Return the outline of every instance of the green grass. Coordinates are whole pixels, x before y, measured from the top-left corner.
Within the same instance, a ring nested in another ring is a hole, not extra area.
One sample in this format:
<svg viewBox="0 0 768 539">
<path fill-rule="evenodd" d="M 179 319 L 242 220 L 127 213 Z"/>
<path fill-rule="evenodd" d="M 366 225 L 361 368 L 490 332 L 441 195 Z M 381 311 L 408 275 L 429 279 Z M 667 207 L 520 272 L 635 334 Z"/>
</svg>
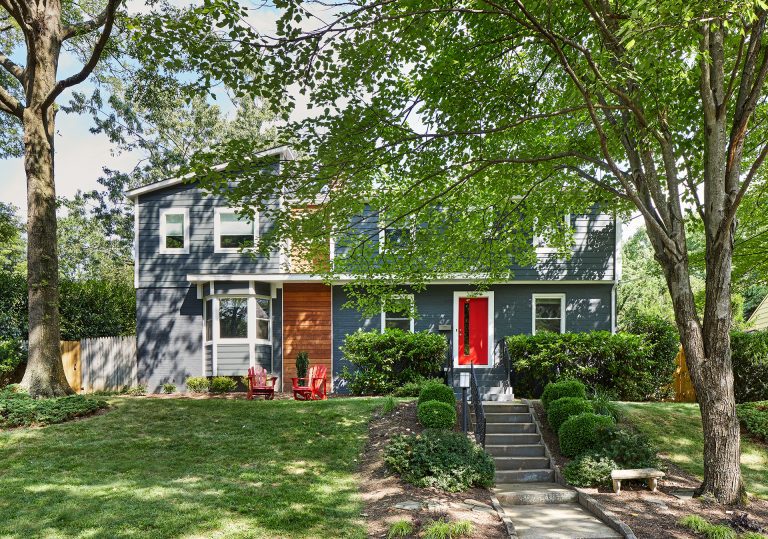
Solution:
<svg viewBox="0 0 768 539">
<path fill-rule="evenodd" d="M 366 537 L 365 528 L 359 517 L 361 509 L 355 474 L 372 410 L 382 405 L 382 399 L 336 399 L 318 402 L 221 400 L 173 400 L 110 398 L 115 408 L 108 413 L 79 421 L 39 428 L 0 432 L 0 538 L 44 537 L 53 538 L 266 537 Z"/>
<path fill-rule="evenodd" d="M 647 435 L 658 446 L 661 456 L 667 459 L 684 470 L 703 479 L 703 437 L 701 421 L 698 405 L 693 403 L 618 403 L 625 420 Z M 768 449 L 764 446 L 742 437 L 741 446 L 742 450 L 741 463 L 742 472 L 747 491 L 751 494 L 768 500 Z"/>
<path fill-rule="evenodd" d="M 387 539 L 399 539 L 404 538 L 411 534 L 415 530 L 411 522 L 407 520 L 398 520 L 390 525 L 388 530 Z"/>
</svg>

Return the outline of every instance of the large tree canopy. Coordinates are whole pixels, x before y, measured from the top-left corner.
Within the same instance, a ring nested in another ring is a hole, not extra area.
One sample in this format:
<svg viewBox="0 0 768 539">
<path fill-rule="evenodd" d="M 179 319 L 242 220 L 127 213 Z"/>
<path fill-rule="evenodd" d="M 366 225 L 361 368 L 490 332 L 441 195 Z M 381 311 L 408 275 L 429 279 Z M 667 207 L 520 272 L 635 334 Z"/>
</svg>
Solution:
<svg viewBox="0 0 768 539">
<path fill-rule="evenodd" d="M 495 279 L 509 276 L 509 260 L 525 265 L 533 260 L 532 234 L 565 251 L 570 237 L 561 217 L 565 213 L 583 213 L 598 201 L 604 211 L 636 209 L 642 214 L 654 254 L 665 278 L 700 403 L 705 431 L 705 478 L 701 489 L 727 502 L 737 501 L 742 492 L 728 329 L 731 325 L 731 263 L 738 208 L 744 197 L 765 184 L 762 164 L 768 149 L 763 135 L 766 116 L 765 81 L 768 70 L 765 5 L 755 0 L 729 2 L 676 0 L 615 2 L 604 0 L 529 2 L 388 0 L 380 2 L 275 2 L 281 12 L 275 36 L 261 36 L 242 18 L 249 14 L 237 5 L 210 0 L 200 9 L 223 9 L 216 44 L 236 49 L 235 57 L 257 72 L 253 82 L 272 98 L 296 85 L 312 105 L 312 116 L 285 131 L 304 158 L 285 167 L 282 178 L 243 173 L 240 164 L 251 155 L 244 145 L 230 145 L 209 157 L 238 163 L 243 180 L 230 196 L 250 210 L 281 191 L 287 198 L 275 237 L 290 237 L 293 247 L 322 252 L 331 232 L 348 254 L 335 260 L 331 272 L 354 270 L 370 282 L 405 283 L 460 269 Z M 700 223 L 704 238 L 705 294 L 703 316 L 699 315 L 691 283 L 686 208 Z M 197 50 L 200 30 L 186 20 L 165 20 L 166 49 Z M 378 227 L 405 225 L 409 218 L 420 225 L 404 247 L 377 252 Z M 349 224 L 368 210 L 380 214 L 379 224 L 362 236 Z"/>
</svg>

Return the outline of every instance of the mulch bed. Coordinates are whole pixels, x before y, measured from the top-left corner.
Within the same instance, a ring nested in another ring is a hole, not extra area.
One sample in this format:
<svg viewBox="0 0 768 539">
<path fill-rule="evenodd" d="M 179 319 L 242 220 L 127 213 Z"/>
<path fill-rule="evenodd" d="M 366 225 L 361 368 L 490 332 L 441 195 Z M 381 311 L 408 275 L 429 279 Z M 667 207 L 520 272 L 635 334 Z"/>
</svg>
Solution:
<svg viewBox="0 0 768 539">
<path fill-rule="evenodd" d="M 451 521 L 465 520 L 472 522 L 474 531 L 472 538 L 498 538 L 507 537 L 506 530 L 495 511 L 467 509 L 465 500 L 472 500 L 491 507 L 490 491 L 476 488 L 464 492 L 448 493 L 435 489 L 418 488 L 408 484 L 388 472 L 383 460 L 383 450 L 394 435 L 418 433 L 422 430 L 417 420 L 415 402 L 399 403 L 398 408 L 389 414 L 375 414 L 369 425 L 369 438 L 362 456 L 360 472 L 361 482 L 360 492 L 365 505 L 362 516 L 366 521 L 368 529 L 368 537 L 385 538 L 390 524 L 399 520 L 410 520 L 417 530 L 422 523 L 441 518 Z M 395 505 L 403 502 L 419 502 L 425 507 L 420 510 L 395 509 Z M 426 508 L 430 504 L 438 506 L 434 511 Z"/>
<path fill-rule="evenodd" d="M 659 481 L 659 491 L 655 493 L 649 491 L 645 485 L 641 483 L 623 481 L 621 495 L 614 494 L 611 488 L 607 487 L 580 489 L 592 496 L 608 510 L 614 513 L 633 530 L 637 537 L 642 539 L 651 538 L 696 539 L 700 536 L 677 524 L 680 518 L 693 514 L 702 516 L 712 523 L 726 524 L 731 520 L 747 514 L 750 521 L 768 528 L 768 501 L 753 498 L 747 507 L 728 507 L 711 500 L 699 498 L 682 500 L 672 495 L 673 491 L 692 490 L 700 485 L 700 481 L 693 476 L 665 460 L 666 469 L 666 477 Z M 535 400 L 533 406 L 542 425 L 543 436 L 557 465 L 561 467 L 570 460 L 560 454 L 556 435 L 549 426 L 541 403 Z"/>
</svg>

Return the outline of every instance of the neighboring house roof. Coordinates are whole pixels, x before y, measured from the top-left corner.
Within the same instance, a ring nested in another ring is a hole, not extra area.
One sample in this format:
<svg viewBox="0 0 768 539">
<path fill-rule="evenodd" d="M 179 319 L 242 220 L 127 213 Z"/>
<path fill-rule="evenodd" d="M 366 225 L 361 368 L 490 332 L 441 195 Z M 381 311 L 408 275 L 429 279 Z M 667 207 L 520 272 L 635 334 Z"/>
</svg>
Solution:
<svg viewBox="0 0 768 539">
<path fill-rule="evenodd" d="M 194 174 L 189 174 L 179 177 L 166 179 L 150 184 L 126 191 L 125 196 L 134 202 L 138 196 L 176 185 L 180 184 L 193 178 Z M 283 160 L 292 160 L 296 157 L 294 153 L 287 145 L 271 148 L 257 153 L 252 157 L 259 158 L 274 155 L 280 156 Z M 217 165 L 211 170 L 218 171 L 225 169 L 228 165 L 228 163 Z"/>
<path fill-rule="evenodd" d="M 768 330 L 768 294 L 752 314 L 748 320 L 748 324 L 751 324 L 750 330 Z"/>
</svg>

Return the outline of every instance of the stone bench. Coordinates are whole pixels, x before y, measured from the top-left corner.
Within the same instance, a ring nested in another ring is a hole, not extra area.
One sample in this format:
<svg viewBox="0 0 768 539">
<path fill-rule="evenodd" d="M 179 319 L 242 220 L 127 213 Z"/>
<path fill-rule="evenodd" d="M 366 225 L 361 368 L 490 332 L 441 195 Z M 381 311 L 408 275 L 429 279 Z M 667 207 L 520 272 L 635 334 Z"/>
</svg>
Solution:
<svg viewBox="0 0 768 539">
<path fill-rule="evenodd" d="M 664 472 L 650 468 L 646 468 L 644 469 L 635 469 L 613 470 L 611 473 L 611 477 L 613 485 L 613 489 L 616 494 L 621 493 L 621 480 L 640 479 L 647 479 L 649 488 L 654 492 L 657 492 L 658 483 L 658 479 L 665 476 Z"/>
</svg>

